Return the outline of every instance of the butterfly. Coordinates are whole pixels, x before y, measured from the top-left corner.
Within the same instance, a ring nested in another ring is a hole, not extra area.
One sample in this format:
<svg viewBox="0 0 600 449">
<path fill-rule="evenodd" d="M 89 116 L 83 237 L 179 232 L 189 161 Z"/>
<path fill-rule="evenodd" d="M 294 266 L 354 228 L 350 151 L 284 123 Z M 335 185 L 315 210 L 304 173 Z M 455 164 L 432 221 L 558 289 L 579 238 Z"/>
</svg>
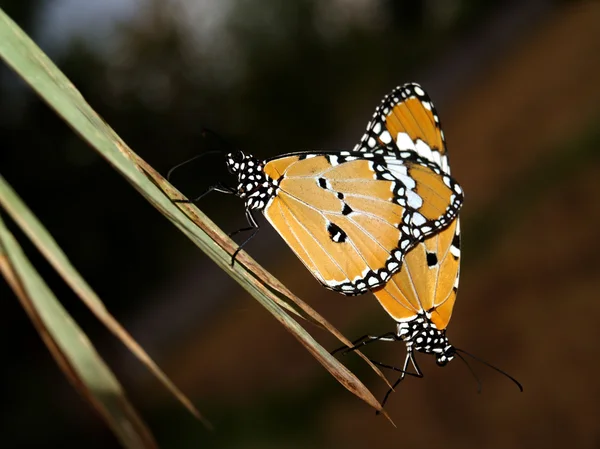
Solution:
<svg viewBox="0 0 600 449">
<path fill-rule="evenodd" d="M 372 292 L 383 308 L 396 322 L 396 330 L 379 336 L 366 335 L 355 341 L 352 347 L 342 347 L 332 352 L 350 352 L 377 341 L 405 342 L 406 354 L 403 366 L 399 368 L 373 360 L 374 364 L 401 372 L 400 376 L 385 395 L 382 405 L 386 403 L 390 394 L 406 376 L 423 377 L 415 357 L 415 352 L 434 355 L 439 366 L 444 366 L 458 356 L 466 364 L 470 371 L 474 373 L 462 354 L 469 356 L 495 370 L 515 383 L 522 393 L 523 387 L 517 380 L 504 371 L 469 353 L 452 345 L 446 335 L 446 329 L 450 321 L 457 294 L 460 272 L 460 223 L 457 217 L 447 228 L 421 242 L 406 255 L 401 269 L 382 287 Z M 409 371 L 412 365 L 413 372 Z"/>
<path fill-rule="evenodd" d="M 459 284 L 461 245 L 460 220 L 457 216 L 446 228 L 420 242 L 405 255 L 402 266 L 385 285 L 371 291 L 387 313 L 396 323 L 396 330 L 379 336 L 366 335 L 355 341 L 353 348 L 343 347 L 333 351 L 346 353 L 358 349 L 367 344 L 378 341 L 404 342 L 406 349 L 406 356 L 402 368 L 397 368 L 371 359 L 377 365 L 401 372 L 399 377 L 385 396 L 382 403 L 384 405 L 393 389 L 408 375 L 416 377 L 424 377 L 415 359 L 415 352 L 434 355 L 439 366 L 444 366 L 458 356 L 466 363 L 462 353 L 469 356 L 499 372 L 511 380 L 523 391 L 523 387 L 517 380 L 498 368 L 451 344 L 446 335 L 446 330 L 451 318 Z M 445 173 L 450 174 L 450 168 L 446 159 L 446 164 L 439 168 Z M 432 159 L 439 161 L 441 156 Z"/>
<path fill-rule="evenodd" d="M 406 346 L 406 355 L 400 376 L 392 388 L 394 388 L 409 374 L 419 377 L 423 377 L 414 355 L 415 351 L 436 356 L 437 365 L 443 366 L 454 359 L 458 351 L 449 341 L 445 333 L 450 320 L 457 295 L 460 271 L 460 223 L 457 217 L 452 224 L 437 234 L 423 241 L 410 251 L 406 256 L 401 270 L 395 274 L 385 286 L 373 292 L 382 307 L 397 323 L 396 330 L 379 337 L 363 337 L 362 344 L 355 343 L 355 347 L 371 341 L 381 340 L 386 341 L 403 341 Z M 389 390 L 384 399 L 384 404 L 392 390 Z M 414 373 L 409 372 L 409 364 L 414 368 Z"/>
<path fill-rule="evenodd" d="M 260 211 L 319 282 L 327 288 L 346 295 L 358 295 L 382 286 L 399 270 L 406 254 L 420 242 L 447 227 L 455 218 L 463 203 L 463 190 L 449 174 L 444 139 L 438 115 L 429 97 L 418 84 L 410 83 L 398 87 L 384 97 L 367 126 L 366 132 L 352 151 L 304 151 L 262 160 L 238 150 L 227 153 L 225 158 L 228 171 L 237 177 L 238 185 L 234 188 L 219 184 L 209 190 L 233 194 L 244 200 L 247 219 L 254 236 L 259 227 L 253 213 Z"/>
</svg>

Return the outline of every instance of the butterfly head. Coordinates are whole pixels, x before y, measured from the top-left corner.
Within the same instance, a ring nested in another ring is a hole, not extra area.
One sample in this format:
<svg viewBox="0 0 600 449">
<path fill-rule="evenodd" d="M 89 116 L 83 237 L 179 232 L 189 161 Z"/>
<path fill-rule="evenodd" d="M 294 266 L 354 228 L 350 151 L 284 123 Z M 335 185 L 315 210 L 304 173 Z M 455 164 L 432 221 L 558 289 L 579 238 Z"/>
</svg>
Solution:
<svg viewBox="0 0 600 449">
<path fill-rule="evenodd" d="M 226 154 L 226 163 L 228 170 L 231 174 L 239 175 L 240 172 L 243 171 L 247 157 L 248 158 L 252 156 L 248 156 L 241 151 L 237 150 Z"/>
<path fill-rule="evenodd" d="M 446 344 L 446 346 L 440 352 L 436 354 L 436 362 L 438 366 L 444 366 L 455 357 L 456 353 L 456 349 L 450 344 Z"/>
<path fill-rule="evenodd" d="M 237 196 L 246 200 L 246 209 L 263 209 L 268 201 L 268 197 L 273 195 L 274 187 L 264 173 L 264 162 L 260 161 L 252 155 L 246 155 L 240 150 L 226 154 L 226 164 L 230 173 L 237 176 L 238 180 L 237 192 Z"/>
</svg>

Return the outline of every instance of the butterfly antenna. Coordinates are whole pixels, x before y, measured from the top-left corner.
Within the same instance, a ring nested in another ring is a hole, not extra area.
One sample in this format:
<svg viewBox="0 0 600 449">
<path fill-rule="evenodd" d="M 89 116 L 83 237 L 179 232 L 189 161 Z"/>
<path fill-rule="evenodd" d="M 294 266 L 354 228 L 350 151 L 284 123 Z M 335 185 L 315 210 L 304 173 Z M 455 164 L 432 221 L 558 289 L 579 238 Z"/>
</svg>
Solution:
<svg viewBox="0 0 600 449">
<path fill-rule="evenodd" d="M 477 383 L 477 390 L 478 394 L 481 394 L 482 390 L 482 385 L 481 381 L 467 361 L 460 353 L 456 353 L 457 356 L 463 361 L 470 372 L 475 379 Z"/>
<path fill-rule="evenodd" d="M 174 171 L 183 166 L 195 160 L 208 155 L 218 153 L 223 153 L 219 150 L 212 150 L 197 155 L 187 160 L 176 165 L 170 169 L 167 173 L 166 179 L 170 182 L 171 177 Z"/>
<path fill-rule="evenodd" d="M 458 351 L 464 354 L 469 356 L 475 360 L 487 366 L 508 378 L 518 387 L 521 392 L 523 392 L 523 387 L 520 382 L 510 375 L 504 371 L 472 354 L 460 349 L 454 348 Z"/>
</svg>

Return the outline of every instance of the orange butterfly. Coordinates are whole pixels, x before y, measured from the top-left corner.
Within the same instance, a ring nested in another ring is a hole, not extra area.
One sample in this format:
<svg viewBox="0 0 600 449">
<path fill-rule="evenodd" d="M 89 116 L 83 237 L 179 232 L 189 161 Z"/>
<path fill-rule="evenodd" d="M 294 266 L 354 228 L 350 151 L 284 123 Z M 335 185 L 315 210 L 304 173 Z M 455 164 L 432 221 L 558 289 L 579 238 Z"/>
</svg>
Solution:
<svg viewBox="0 0 600 449">
<path fill-rule="evenodd" d="M 374 341 L 399 341 L 405 343 L 407 352 L 402 368 L 397 368 L 371 359 L 377 365 L 395 370 L 402 373 L 385 396 L 381 405 L 385 404 L 390 394 L 406 376 L 423 377 L 415 358 L 415 351 L 436 356 L 438 366 L 444 366 L 457 355 L 466 363 L 461 353 L 469 356 L 499 372 L 515 383 L 522 392 L 523 386 L 509 374 L 469 353 L 450 344 L 446 334 L 446 329 L 449 323 L 456 298 L 460 271 L 460 219 L 456 218 L 447 228 L 421 242 L 406 255 L 401 269 L 384 286 L 372 291 L 385 310 L 396 322 L 396 331 L 377 336 L 366 335 L 355 341 L 353 348 L 343 347 L 333 352 L 348 353 Z M 409 371 L 411 364 L 414 372 Z"/>
<path fill-rule="evenodd" d="M 460 226 L 458 217 L 445 229 L 421 242 L 406 255 L 401 270 L 392 276 L 386 285 L 372 292 L 387 313 L 397 322 L 396 331 L 379 336 L 365 336 L 355 341 L 352 348 L 342 347 L 335 351 L 349 352 L 376 341 L 401 341 L 405 343 L 407 352 L 403 367 L 400 369 L 372 360 L 375 364 L 400 371 L 401 375 L 393 386 L 394 389 L 407 375 L 423 377 L 414 356 L 414 351 L 435 355 L 438 366 L 443 366 L 455 357 L 457 349 L 450 344 L 445 334 L 456 298 L 460 271 Z M 389 390 L 383 401 L 384 405 L 392 390 Z M 409 363 L 413 367 L 414 373 L 409 371 Z"/>
<path fill-rule="evenodd" d="M 258 228 L 253 211 L 262 211 L 268 220 L 309 270 L 325 287 L 346 295 L 356 295 L 383 286 L 400 268 L 406 254 L 421 241 L 447 227 L 457 215 L 463 201 L 463 190 L 449 175 L 443 135 L 435 108 L 426 93 L 416 84 L 406 84 L 395 89 L 384 98 L 367 127 L 367 131 L 353 151 L 308 151 L 284 155 L 263 161 L 237 150 L 226 155 L 226 163 L 230 172 L 238 177 L 238 187 L 215 186 L 211 190 L 234 194 L 245 200 L 246 215 L 254 236 Z"/>
<path fill-rule="evenodd" d="M 375 364 L 401 372 L 400 376 L 393 386 L 394 389 L 408 374 L 417 377 L 423 377 L 414 355 L 415 351 L 434 355 L 438 365 L 443 366 L 457 356 L 465 361 L 461 353 L 468 355 L 489 366 L 512 380 L 523 391 L 521 384 L 505 372 L 450 344 L 445 333 L 450 320 L 457 295 L 460 271 L 460 222 L 457 216 L 450 224 L 435 234 L 421 241 L 405 255 L 402 266 L 385 285 L 372 291 L 385 311 L 397 322 L 396 331 L 379 336 L 365 336 L 357 340 L 352 348 L 342 347 L 335 351 L 350 352 L 374 341 L 400 341 L 405 343 L 407 352 L 403 365 L 401 369 L 372 360 Z M 431 154 L 426 150 L 421 150 L 420 155 L 435 165 L 443 175 L 450 176 L 450 171 L 443 136 L 440 131 L 440 141 L 443 145 L 431 150 Z M 386 395 L 382 403 L 386 402 L 392 389 Z M 411 364 L 414 372 L 408 371 Z"/>
</svg>

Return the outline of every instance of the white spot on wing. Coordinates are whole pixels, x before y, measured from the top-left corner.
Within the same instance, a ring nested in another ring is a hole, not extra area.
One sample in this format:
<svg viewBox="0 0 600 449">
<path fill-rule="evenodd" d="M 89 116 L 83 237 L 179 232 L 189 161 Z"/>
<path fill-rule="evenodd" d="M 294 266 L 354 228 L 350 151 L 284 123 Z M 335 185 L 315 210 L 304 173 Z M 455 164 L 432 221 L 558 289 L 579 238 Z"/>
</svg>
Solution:
<svg viewBox="0 0 600 449">
<path fill-rule="evenodd" d="M 441 154 L 437 151 L 432 151 L 432 160 L 436 163 L 441 167 L 443 168 L 442 165 Z"/>
<path fill-rule="evenodd" d="M 450 173 L 450 169 L 448 164 L 448 160 L 446 155 L 442 155 L 441 158 L 441 167 L 444 172 L 448 174 Z"/>
<path fill-rule="evenodd" d="M 433 161 L 432 151 L 430 147 L 424 142 L 421 140 L 417 140 L 416 145 L 415 143 L 415 148 L 418 154 L 422 157 L 430 161 Z"/>
<path fill-rule="evenodd" d="M 392 142 L 392 138 L 389 132 L 386 130 L 387 131 L 383 131 L 379 136 L 380 140 L 385 144 L 388 144 Z"/>
<path fill-rule="evenodd" d="M 406 192 L 407 200 L 409 206 L 414 209 L 418 209 L 423 205 L 423 201 L 422 199 L 418 194 L 411 190 L 410 190 Z M 423 223 L 415 223 L 416 224 L 418 225 Z M 414 219 L 413 222 L 414 223 Z"/>
<path fill-rule="evenodd" d="M 413 213 L 412 218 L 412 223 L 418 226 L 419 226 L 425 223 L 426 221 L 425 217 L 421 214 L 419 213 Z"/>
<path fill-rule="evenodd" d="M 397 176 L 408 176 L 407 166 L 401 161 L 400 161 L 395 157 L 384 157 L 388 169 Z"/>
<path fill-rule="evenodd" d="M 451 254 L 456 257 L 460 257 L 460 249 L 459 249 L 453 245 L 451 245 L 450 250 Z"/>
<path fill-rule="evenodd" d="M 399 176 L 400 181 L 405 185 L 408 190 L 412 190 L 415 186 L 416 188 L 416 183 L 414 179 L 409 176 Z M 408 196 L 408 191 L 407 194 Z"/>
<path fill-rule="evenodd" d="M 402 150 L 415 150 L 415 144 L 407 133 L 398 133 L 396 140 L 396 144 L 399 149 Z"/>
</svg>

